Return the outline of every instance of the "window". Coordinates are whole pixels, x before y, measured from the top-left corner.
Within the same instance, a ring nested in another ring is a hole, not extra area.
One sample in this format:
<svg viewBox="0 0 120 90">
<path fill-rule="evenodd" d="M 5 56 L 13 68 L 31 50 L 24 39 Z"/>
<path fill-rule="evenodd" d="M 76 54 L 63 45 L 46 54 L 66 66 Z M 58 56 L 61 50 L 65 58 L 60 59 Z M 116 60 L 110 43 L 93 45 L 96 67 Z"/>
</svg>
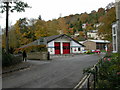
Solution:
<svg viewBox="0 0 120 90">
<path fill-rule="evenodd" d="M 114 51 L 118 50 L 116 48 L 116 44 L 114 44 Z"/>
<path fill-rule="evenodd" d="M 50 48 L 50 52 L 52 52 L 52 48 Z"/>
<path fill-rule="evenodd" d="M 40 38 L 40 42 L 44 42 L 44 41 L 43 37 L 41 40 Z"/>
<path fill-rule="evenodd" d="M 96 49 L 99 49 L 99 44 L 96 44 Z"/>
<path fill-rule="evenodd" d="M 113 30 L 113 34 L 116 34 L 116 28 L 114 26 Z"/>
<path fill-rule="evenodd" d="M 79 46 L 78 51 L 81 51 L 81 48 Z"/>
<path fill-rule="evenodd" d="M 113 37 L 113 41 L 114 51 L 118 50 L 117 49 L 116 44 L 117 44 L 116 40 L 116 36 Z"/>
</svg>

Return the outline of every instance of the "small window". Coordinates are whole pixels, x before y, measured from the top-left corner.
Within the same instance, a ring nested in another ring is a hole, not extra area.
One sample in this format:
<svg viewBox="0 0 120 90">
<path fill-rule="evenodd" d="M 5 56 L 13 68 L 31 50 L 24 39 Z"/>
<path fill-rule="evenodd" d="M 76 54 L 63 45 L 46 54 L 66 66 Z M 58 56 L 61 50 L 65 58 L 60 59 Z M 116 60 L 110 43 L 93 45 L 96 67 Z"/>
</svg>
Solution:
<svg viewBox="0 0 120 90">
<path fill-rule="evenodd" d="M 40 38 L 40 42 L 44 42 L 44 41 L 43 37 L 41 40 Z"/>
<path fill-rule="evenodd" d="M 50 52 L 52 52 L 52 48 L 50 48 Z"/>
<path fill-rule="evenodd" d="M 78 51 L 81 51 L 81 48 L 79 46 Z"/>
<path fill-rule="evenodd" d="M 113 33 L 116 34 L 116 28 L 114 26 L 113 31 Z"/>
</svg>

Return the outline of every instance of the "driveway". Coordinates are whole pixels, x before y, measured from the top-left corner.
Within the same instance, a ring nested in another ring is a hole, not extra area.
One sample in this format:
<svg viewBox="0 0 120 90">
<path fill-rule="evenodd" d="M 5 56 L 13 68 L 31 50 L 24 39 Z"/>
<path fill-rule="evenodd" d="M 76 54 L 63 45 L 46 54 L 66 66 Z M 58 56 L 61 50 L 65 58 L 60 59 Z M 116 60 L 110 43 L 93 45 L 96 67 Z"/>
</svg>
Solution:
<svg viewBox="0 0 120 90">
<path fill-rule="evenodd" d="M 28 60 L 28 63 L 31 63 L 32 65 L 31 67 L 20 71 L 14 72 L 10 74 L 3 78 L 3 84 L 2 82 L 3 88 L 71 88 L 75 87 L 75 86 L 80 80 L 83 76 L 83 74 L 82 73 L 84 68 L 94 65 L 98 60 L 101 57 L 105 55 L 103 54 L 99 55 L 95 54 L 93 55 L 84 55 L 66 56 L 52 56 L 53 60 L 49 61 L 40 61 Z"/>
</svg>

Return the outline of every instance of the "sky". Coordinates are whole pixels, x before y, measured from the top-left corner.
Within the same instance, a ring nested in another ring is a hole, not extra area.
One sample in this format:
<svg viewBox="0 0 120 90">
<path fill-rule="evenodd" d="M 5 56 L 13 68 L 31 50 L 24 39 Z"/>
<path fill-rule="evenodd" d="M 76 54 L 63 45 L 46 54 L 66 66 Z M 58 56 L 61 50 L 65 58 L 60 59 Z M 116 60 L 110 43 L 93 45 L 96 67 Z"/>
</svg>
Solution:
<svg viewBox="0 0 120 90">
<path fill-rule="evenodd" d="M 116 1 L 114 0 L 23 0 L 21 1 L 26 2 L 33 8 L 29 8 L 25 10 L 27 11 L 21 13 L 15 12 L 13 13 L 9 13 L 9 25 L 13 25 L 17 22 L 15 21 L 20 19 L 18 18 L 22 18 L 27 17 L 28 19 L 33 18 L 37 19 L 40 14 L 42 18 L 42 19 L 46 21 L 59 18 L 60 16 L 62 17 L 67 16 L 71 14 L 80 14 L 85 12 L 89 13 L 93 10 L 98 10 L 98 8 L 105 8 L 109 3 L 114 2 Z M 5 26 L 5 13 L 1 14 L 0 12 L 0 28 L 4 28 Z"/>
</svg>

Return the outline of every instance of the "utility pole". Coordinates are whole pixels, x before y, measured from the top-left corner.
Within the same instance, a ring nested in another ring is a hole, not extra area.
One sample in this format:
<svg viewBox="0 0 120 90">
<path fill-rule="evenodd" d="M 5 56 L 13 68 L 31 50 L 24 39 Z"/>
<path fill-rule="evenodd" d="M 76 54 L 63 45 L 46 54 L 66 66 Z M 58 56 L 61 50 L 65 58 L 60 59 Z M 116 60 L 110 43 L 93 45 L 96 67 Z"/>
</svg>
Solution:
<svg viewBox="0 0 120 90">
<path fill-rule="evenodd" d="M 8 29 L 8 22 L 9 10 L 9 2 L 5 2 L 6 6 L 6 53 L 9 53 L 9 42 Z"/>
<path fill-rule="evenodd" d="M 2 9 L 1 12 L 2 13 L 6 12 L 6 34 L 5 32 L 6 36 L 6 53 L 9 53 L 9 43 L 8 30 L 8 25 L 9 15 L 9 11 L 13 12 L 14 11 L 20 12 L 25 11 L 25 8 L 30 8 L 30 6 L 28 6 L 28 4 L 18 0 L 1 0 L 0 2 L 4 3 L 6 5 L 1 5 L 2 8 L 0 9 Z M 17 4 L 14 6 L 9 6 L 9 4 L 13 4 L 11 3 Z"/>
</svg>

